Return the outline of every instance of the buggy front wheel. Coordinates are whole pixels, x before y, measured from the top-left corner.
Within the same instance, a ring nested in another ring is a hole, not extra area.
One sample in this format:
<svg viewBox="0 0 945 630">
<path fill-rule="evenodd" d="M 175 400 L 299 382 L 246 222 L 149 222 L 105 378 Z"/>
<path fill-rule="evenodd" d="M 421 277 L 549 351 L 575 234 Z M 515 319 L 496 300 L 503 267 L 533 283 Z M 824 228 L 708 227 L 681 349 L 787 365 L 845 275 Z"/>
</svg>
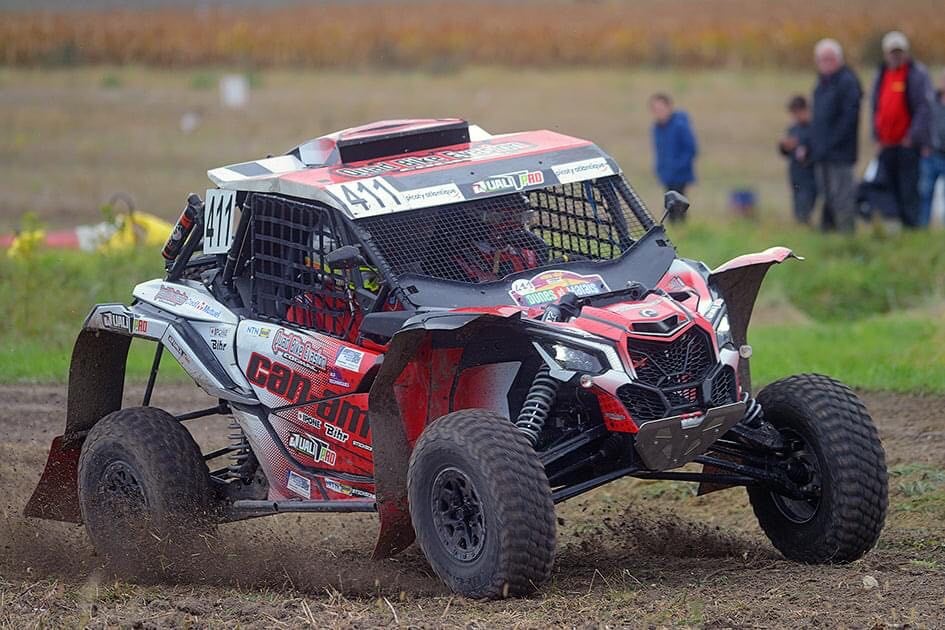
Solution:
<svg viewBox="0 0 945 630">
<path fill-rule="evenodd" d="M 556 522 L 550 488 L 543 466 L 528 441 L 510 421 L 490 411 L 471 409 L 451 413 L 437 420 L 425 430 L 418 440 L 409 463 L 408 490 L 411 516 L 419 545 L 436 573 L 453 591 L 472 598 L 494 598 L 525 595 L 533 591 L 549 577 L 554 559 Z"/>
</svg>

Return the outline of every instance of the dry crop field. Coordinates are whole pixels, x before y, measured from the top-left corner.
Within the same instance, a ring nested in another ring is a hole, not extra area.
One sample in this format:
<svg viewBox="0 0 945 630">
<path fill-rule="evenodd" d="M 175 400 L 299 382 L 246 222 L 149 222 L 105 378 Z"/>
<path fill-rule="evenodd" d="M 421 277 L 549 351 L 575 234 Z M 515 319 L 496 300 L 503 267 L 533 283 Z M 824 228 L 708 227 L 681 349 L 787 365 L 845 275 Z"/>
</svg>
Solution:
<svg viewBox="0 0 945 630">
<path fill-rule="evenodd" d="M 457 2 L 328 2 L 272 7 L 260 2 L 253 10 L 229 8 L 184 9 L 171 6 L 146 12 L 25 12 L 6 15 L 0 22 L 0 62 L 11 64 L 144 63 L 174 66 L 201 64 L 242 63 L 257 67 L 290 64 L 307 67 L 426 67 L 443 70 L 466 64 L 495 64 L 521 66 L 672 64 L 676 66 L 803 66 L 809 62 L 811 45 L 818 39 L 830 34 L 848 43 L 852 60 L 874 60 L 879 37 L 893 25 L 911 34 L 917 50 L 926 57 L 945 62 L 945 28 L 940 3 L 933 0 L 899 0 L 890 3 L 871 0 L 812 0 L 801 3 L 764 0 L 563 1 L 485 2 L 466 0 Z"/>
</svg>

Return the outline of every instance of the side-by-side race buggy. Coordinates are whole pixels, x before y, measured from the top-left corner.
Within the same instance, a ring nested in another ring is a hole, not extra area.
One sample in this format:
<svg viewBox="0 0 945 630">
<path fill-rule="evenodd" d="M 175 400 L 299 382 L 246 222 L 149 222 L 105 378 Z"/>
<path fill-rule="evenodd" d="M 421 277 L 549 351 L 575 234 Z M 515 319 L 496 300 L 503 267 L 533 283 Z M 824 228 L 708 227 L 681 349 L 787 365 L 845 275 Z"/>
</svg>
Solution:
<svg viewBox="0 0 945 630">
<path fill-rule="evenodd" d="M 759 287 L 769 267 L 794 256 L 782 246 L 736 258 L 714 269 L 681 257 L 609 156 L 591 142 L 547 131 L 494 135 L 458 119 L 384 121 L 317 138 L 282 155 L 208 171 L 214 186 L 203 199 L 193 193 L 165 249 L 167 276 L 135 286 L 131 305 L 101 303 L 92 309 L 75 344 L 70 371 L 66 431 L 53 441 L 45 472 L 25 511 L 30 516 L 84 523 L 96 549 L 116 567 L 147 572 L 194 558 L 179 552 L 224 522 L 286 512 L 378 512 L 381 526 L 374 556 L 387 557 L 417 541 L 438 576 L 457 593 L 484 598 L 529 594 L 550 576 L 557 541 L 554 505 L 624 476 L 698 482 L 699 493 L 744 485 L 761 528 L 785 557 L 807 563 L 850 562 L 874 546 L 886 516 L 887 480 L 883 449 L 868 411 L 849 388 L 829 377 L 803 373 L 752 392 L 746 330 Z M 217 404 L 177 416 L 150 405 L 161 356 L 166 350 Z M 133 338 L 157 342 L 151 376 L 139 407 L 122 407 L 126 355 Z M 227 446 L 203 454 L 184 423 L 219 414 L 231 418 Z M 666 210 L 686 211 L 687 199 L 670 191 Z"/>
</svg>

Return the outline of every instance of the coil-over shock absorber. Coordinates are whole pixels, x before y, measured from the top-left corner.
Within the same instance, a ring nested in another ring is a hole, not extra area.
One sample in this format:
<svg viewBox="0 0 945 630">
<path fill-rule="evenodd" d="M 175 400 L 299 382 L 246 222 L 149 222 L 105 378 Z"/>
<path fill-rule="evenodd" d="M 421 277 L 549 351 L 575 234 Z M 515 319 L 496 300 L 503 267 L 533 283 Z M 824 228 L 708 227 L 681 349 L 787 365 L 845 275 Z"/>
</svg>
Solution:
<svg viewBox="0 0 945 630">
<path fill-rule="evenodd" d="M 250 468 L 249 462 L 252 452 L 247 439 L 239 424 L 232 418 L 228 426 L 229 432 L 228 437 L 230 441 L 232 450 L 229 455 L 231 462 L 227 469 L 229 477 L 247 480 L 251 477 L 253 472 Z"/>
<path fill-rule="evenodd" d="M 516 427 L 529 439 L 533 447 L 537 445 L 542 431 L 553 406 L 560 382 L 550 376 L 550 368 L 544 364 L 537 372 L 515 423 Z"/>
</svg>

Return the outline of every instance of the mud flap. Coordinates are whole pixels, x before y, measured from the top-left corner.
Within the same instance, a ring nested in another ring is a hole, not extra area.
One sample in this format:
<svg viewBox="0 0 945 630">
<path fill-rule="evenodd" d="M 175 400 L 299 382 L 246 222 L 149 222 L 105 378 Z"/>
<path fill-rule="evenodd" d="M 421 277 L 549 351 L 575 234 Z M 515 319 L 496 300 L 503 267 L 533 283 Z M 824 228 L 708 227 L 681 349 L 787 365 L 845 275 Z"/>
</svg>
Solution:
<svg viewBox="0 0 945 630">
<path fill-rule="evenodd" d="M 410 516 L 407 492 L 407 475 L 412 448 L 407 438 L 405 425 L 394 391 L 395 382 L 423 344 L 426 337 L 436 331 L 447 334 L 441 341 L 463 345 L 490 325 L 515 326 L 521 315 L 517 312 L 504 316 L 476 313 L 433 312 L 414 316 L 393 338 L 369 394 L 369 404 L 373 446 L 375 491 L 380 521 L 380 528 L 373 555 L 375 559 L 387 558 L 409 547 L 416 538 Z M 450 339 L 450 332 L 458 335 Z"/>
<path fill-rule="evenodd" d="M 769 268 L 790 258 L 804 260 L 785 247 L 774 247 L 762 252 L 737 257 L 722 265 L 711 273 L 709 280 L 720 292 L 727 305 L 730 328 L 736 348 L 747 344 L 747 331 L 753 309 L 760 287 Z M 742 357 L 739 361 L 738 374 L 740 386 L 744 392 L 751 392 L 751 384 L 749 360 Z"/>
<path fill-rule="evenodd" d="M 374 559 L 387 558 L 407 548 L 415 539 L 409 511 L 406 480 L 411 450 L 393 387 L 404 368 L 415 355 L 427 333 L 421 329 L 397 333 L 389 351 L 385 354 L 383 363 L 369 393 L 369 403 L 373 448 L 375 491 L 380 523 L 378 537 L 373 554 Z"/>
<path fill-rule="evenodd" d="M 81 523 L 77 485 L 78 461 L 81 445 L 89 431 L 100 418 L 121 408 L 127 355 L 131 340 L 130 336 L 95 330 L 82 330 L 76 340 L 70 365 L 65 433 L 53 440 L 44 472 L 24 510 L 26 516 Z"/>
</svg>

